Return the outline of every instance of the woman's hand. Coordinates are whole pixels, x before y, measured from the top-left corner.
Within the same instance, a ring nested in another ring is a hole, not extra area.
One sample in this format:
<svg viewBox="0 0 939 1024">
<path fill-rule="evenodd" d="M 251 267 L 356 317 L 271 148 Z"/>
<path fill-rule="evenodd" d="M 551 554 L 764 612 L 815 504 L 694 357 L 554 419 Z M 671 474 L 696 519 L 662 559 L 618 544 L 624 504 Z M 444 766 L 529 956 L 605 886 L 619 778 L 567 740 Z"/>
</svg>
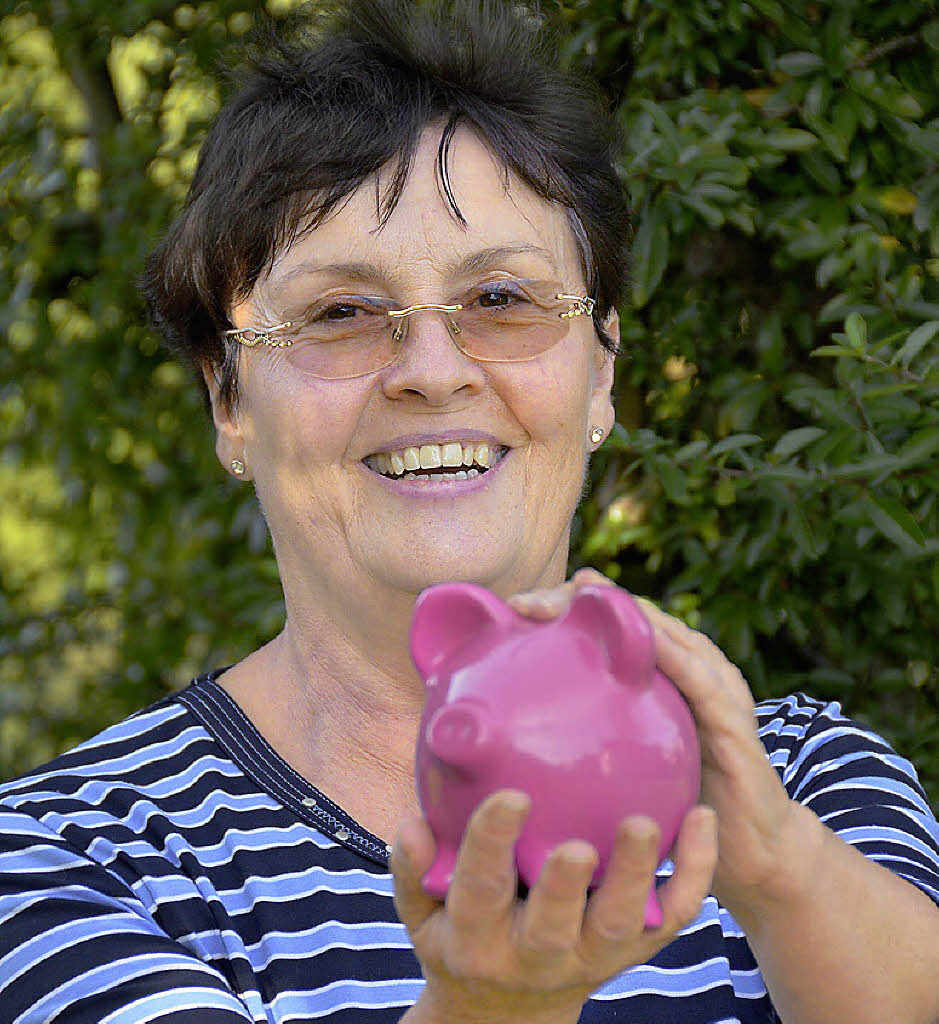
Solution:
<svg viewBox="0 0 939 1024">
<path fill-rule="evenodd" d="M 581 840 L 568 840 L 553 851 L 525 900 L 518 900 L 514 848 L 530 806 L 527 795 L 504 789 L 491 795 L 479 806 L 467 824 L 445 905 L 423 893 L 421 878 L 434 859 L 435 843 L 427 823 L 417 814 L 402 821 L 392 856 L 397 912 L 410 934 L 427 983 L 424 993 L 404 1021 L 557 1024 L 576 1021 L 590 992 L 628 967 L 647 961 L 697 914 L 709 887 L 717 855 L 715 816 L 709 808 L 697 807 L 684 820 L 674 851 L 675 873 L 658 891 L 664 923 L 658 929 L 643 928 L 645 904 L 657 864 L 658 829 L 648 818 L 635 817 L 622 823 L 607 871 L 600 886 L 588 896 L 587 888 L 596 864 L 596 850 Z"/>
<path fill-rule="evenodd" d="M 809 860 L 801 838 L 804 818 L 789 798 L 769 760 L 757 733 L 753 699 L 744 677 L 710 639 L 645 600 L 638 599 L 654 631 L 658 667 L 675 683 L 689 704 L 697 726 L 702 759 L 702 802 L 717 812 L 720 855 L 712 889 L 727 909 L 752 911 L 778 893 L 780 898 L 799 883 L 801 867 Z M 592 569 L 582 569 L 560 587 L 517 595 L 508 602 L 521 613 L 547 619 L 562 614 L 579 587 L 616 584 Z"/>
</svg>

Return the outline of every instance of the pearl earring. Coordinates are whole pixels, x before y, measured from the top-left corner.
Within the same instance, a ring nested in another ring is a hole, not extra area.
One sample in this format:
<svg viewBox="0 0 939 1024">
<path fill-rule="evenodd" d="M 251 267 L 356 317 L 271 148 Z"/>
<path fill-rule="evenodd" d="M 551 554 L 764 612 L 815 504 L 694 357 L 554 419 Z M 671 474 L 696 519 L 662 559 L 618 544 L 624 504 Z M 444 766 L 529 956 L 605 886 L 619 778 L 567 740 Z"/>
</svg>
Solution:
<svg viewBox="0 0 939 1024">
<path fill-rule="evenodd" d="M 603 439 L 604 435 L 604 430 L 598 427 L 594 427 L 590 434 L 590 440 L 594 443 L 599 443 Z"/>
<path fill-rule="evenodd" d="M 244 474 L 246 469 L 245 463 L 240 459 L 232 459 L 230 466 L 233 473 L 234 474 L 239 476 Z"/>
</svg>

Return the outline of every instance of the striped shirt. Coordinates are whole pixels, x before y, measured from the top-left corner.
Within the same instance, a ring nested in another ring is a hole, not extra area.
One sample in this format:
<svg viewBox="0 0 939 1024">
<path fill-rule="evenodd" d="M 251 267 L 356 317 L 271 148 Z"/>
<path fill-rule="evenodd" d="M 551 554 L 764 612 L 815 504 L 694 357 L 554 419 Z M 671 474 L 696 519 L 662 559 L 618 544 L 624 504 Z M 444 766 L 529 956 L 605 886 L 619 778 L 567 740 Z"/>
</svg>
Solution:
<svg viewBox="0 0 939 1024">
<path fill-rule="evenodd" d="M 278 757 L 218 683 L 215 672 L 92 739 L 28 776 L 0 786 L 0 1022 L 22 1024 L 241 1024 L 247 1022 L 327 1021 L 331 1024 L 377 1024 L 398 1021 L 424 984 L 407 933 L 395 915 L 385 842 L 366 831 Z M 842 716 L 839 707 L 796 695 L 758 705 L 758 727 L 768 756 L 792 798 L 811 807 L 832 830 L 939 901 L 939 830 L 911 766 L 880 738 Z M 583 1008 L 582 1024 L 621 1021 L 693 1024 L 769 1022 L 776 1019 L 758 966 L 739 925 L 713 897 L 707 897 L 697 918 L 649 962 L 626 971 L 597 990 Z"/>
</svg>

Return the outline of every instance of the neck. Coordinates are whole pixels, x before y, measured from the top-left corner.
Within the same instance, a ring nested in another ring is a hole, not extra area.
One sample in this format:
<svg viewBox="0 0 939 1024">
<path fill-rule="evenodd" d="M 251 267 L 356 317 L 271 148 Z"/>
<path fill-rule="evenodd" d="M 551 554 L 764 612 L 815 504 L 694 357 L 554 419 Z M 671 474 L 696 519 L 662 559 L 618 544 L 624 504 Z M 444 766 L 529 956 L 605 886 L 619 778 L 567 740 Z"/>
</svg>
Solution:
<svg viewBox="0 0 939 1024">
<path fill-rule="evenodd" d="M 407 645 L 409 613 L 393 648 L 386 642 L 373 646 L 352 643 L 346 632 L 324 617 L 313 619 L 290 615 L 282 634 L 221 676 L 219 683 L 232 695 L 268 742 L 287 763 L 366 828 L 387 841 L 393 839 L 397 820 L 406 812 L 416 808 L 413 767 L 416 738 L 425 695 L 423 683 L 410 660 Z"/>
<path fill-rule="evenodd" d="M 320 589 L 314 596 L 287 572 L 282 575 L 288 615 L 285 628 L 278 637 L 224 674 L 219 680 L 278 754 L 294 769 L 376 835 L 391 839 L 401 814 L 415 809 L 414 756 L 418 727 L 425 700 L 425 687 L 411 660 L 408 643 L 410 620 L 417 595 L 389 587 L 368 587 L 356 573 L 342 574 L 335 570 L 319 577 Z M 524 587 L 488 584 L 504 598 L 523 589 L 554 585 L 563 580 L 563 563 L 540 573 Z"/>
</svg>

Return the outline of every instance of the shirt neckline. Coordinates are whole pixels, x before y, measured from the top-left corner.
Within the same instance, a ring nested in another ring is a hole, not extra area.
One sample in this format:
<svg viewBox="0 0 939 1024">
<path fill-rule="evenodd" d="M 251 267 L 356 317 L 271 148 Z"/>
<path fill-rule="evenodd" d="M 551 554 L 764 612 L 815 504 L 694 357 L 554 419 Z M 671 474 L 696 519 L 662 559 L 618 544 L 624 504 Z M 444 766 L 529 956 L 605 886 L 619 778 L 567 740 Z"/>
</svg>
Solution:
<svg viewBox="0 0 939 1024">
<path fill-rule="evenodd" d="M 226 668 L 219 668 L 196 678 L 176 696 L 200 721 L 237 765 L 259 786 L 272 797 L 340 845 L 350 849 L 388 869 L 391 846 L 361 826 L 349 814 L 297 772 L 270 746 L 239 705 L 217 681 Z"/>
</svg>

